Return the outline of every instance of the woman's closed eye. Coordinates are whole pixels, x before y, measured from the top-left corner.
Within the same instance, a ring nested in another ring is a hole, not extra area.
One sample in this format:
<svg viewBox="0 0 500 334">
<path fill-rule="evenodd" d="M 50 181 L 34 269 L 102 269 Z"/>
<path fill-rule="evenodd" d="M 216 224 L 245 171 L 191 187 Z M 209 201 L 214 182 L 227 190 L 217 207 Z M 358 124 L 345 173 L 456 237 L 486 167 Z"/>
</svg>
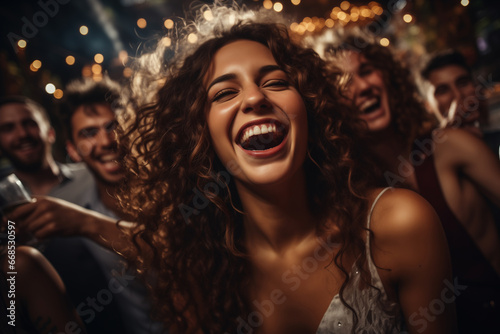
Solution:
<svg viewBox="0 0 500 334">
<path fill-rule="evenodd" d="M 229 100 L 237 94 L 238 94 L 238 90 L 233 88 L 224 88 L 215 93 L 210 102 L 224 102 Z M 261 87 L 272 90 L 277 90 L 277 91 L 285 89 L 291 86 L 287 80 L 279 79 L 270 79 L 261 84 Z"/>
<path fill-rule="evenodd" d="M 228 88 L 218 91 L 212 98 L 212 102 L 218 102 L 227 100 L 235 94 L 238 92 L 234 89 Z"/>
<path fill-rule="evenodd" d="M 263 87 L 268 88 L 281 89 L 288 88 L 290 84 L 289 83 L 288 81 L 280 79 L 271 79 L 273 80 L 269 80 L 264 83 Z"/>
</svg>

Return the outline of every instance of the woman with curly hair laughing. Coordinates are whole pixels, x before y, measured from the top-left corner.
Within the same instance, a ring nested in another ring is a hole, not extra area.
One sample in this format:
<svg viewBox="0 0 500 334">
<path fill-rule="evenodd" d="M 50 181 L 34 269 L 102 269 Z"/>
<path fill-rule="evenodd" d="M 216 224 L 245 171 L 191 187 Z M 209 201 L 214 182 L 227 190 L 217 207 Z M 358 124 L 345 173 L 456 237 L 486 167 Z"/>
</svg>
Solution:
<svg viewBox="0 0 500 334">
<path fill-rule="evenodd" d="M 275 23 L 265 14 L 215 5 L 210 11 L 212 15 L 200 18 L 177 35 L 178 43 L 174 43 L 175 56 L 169 60 L 168 43 L 160 42 L 157 50 L 138 59 L 132 84 L 131 105 L 134 111 L 121 130 L 121 144 L 129 176 L 120 200 L 137 223 L 134 232 L 138 267 L 145 272 L 155 271 L 158 277 L 153 290 L 157 305 L 157 314 L 171 333 L 348 333 L 355 332 L 398 333 L 405 327 L 412 333 L 448 333 L 452 331 L 453 303 L 443 301 L 439 314 L 431 314 L 432 321 L 420 312 L 438 299 L 450 278 L 450 265 L 443 234 L 436 215 L 425 201 L 411 191 L 372 188 L 368 171 L 362 168 L 362 151 L 354 137 L 359 123 L 351 109 L 341 104 L 335 77 L 316 53 L 292 42 L 284 25 Z"/>
</svg>

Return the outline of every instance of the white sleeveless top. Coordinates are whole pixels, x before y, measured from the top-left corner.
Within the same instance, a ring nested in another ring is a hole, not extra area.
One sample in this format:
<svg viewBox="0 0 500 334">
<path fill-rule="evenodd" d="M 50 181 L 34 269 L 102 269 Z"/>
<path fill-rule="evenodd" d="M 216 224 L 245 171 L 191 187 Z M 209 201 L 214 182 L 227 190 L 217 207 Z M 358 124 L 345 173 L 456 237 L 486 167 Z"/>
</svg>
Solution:
<svg viewBox="0 0 500 334">
<path fill-rule="evenodd" d="M 350 274 L 350 280 L 344 291 L 344 297 L 346 301 L 357 313 L 358 321 L 355 333 L 365 334 L 392 333 L 401 333 L 403 326 L 402 319 L 396 316 L 397 312 L 389 312 L 380 306 L 380 301 L 387 302 L 387 296 L 380 278 L 377 269 L 372 260 L 370 250 L 370 235 L 367 230 L 366 245 L 366 257 L 372 285 L 380 290 L 380 294 L 376 289 L 371 286 L 360 288 L 360 276 L 358 268 L 354 264 Z M 353 312 L 342 303 L 338 294 L 336 294 L 324 315 L 316 333 L 319 334 L 334 333 L 351 334 L 353 327 Z M 367 225 L 369 229 L 372 212 L 377 202 L 384 192 L 392 188 L 386 188 L 379 193 L 373 203 L 368 216 Z M 391 303 L 387 308 L 393 310 L 398 310 L 400 306 L 395 303 Z"/>
</svg>

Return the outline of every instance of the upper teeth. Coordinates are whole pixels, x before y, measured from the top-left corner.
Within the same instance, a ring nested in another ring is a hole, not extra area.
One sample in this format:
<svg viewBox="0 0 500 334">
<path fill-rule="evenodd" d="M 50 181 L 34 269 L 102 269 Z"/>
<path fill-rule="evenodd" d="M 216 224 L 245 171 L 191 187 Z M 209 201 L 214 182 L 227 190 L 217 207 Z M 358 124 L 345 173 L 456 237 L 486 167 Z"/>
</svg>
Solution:
<svg viewBox="0 0 500 334">
<path fill-rule="evenodd" d="M 101 156 L 100 159 L 102 162 L 109 162 L 117 160 L 117 156 L 113 154 L 114 155 L 111 155 Z"/>
<path fill-rule="evenodd" d="M 378 99 L 376 98 L 371 98 L 371 99 L 364 101 L 359 107 L 360 111 L 364 111 L 370 107 L 371 107 L 378 102 Z"/>
<path fill-rule="evenodd" d="M 249 138 L 255 135 L 265 134 L 273 132 L 276 132 L 276 125 L 274 124 L 269 123 L 267 124 L 263 124 L 249 127 L 244 130 L 241 140 L 241 142 L 244 142 Z"/>
</svg>

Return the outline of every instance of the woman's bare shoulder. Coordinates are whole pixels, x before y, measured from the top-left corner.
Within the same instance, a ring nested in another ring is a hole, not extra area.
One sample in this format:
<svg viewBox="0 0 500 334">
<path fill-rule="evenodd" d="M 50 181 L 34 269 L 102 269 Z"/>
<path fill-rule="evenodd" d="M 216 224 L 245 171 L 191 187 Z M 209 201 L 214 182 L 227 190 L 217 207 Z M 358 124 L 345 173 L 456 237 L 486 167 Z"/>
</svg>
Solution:
<svg viewBox="0 0 500 334">
<path fill-rule="evenodd" d="M 446 242 L 444 232 L 437 214 L 429 203 L 413 190 L 390 188 L 379 199 L 372 211 L 370 229 L 373 233 L 371 250 L 374 257 L 377 257 L 381 266 L 394 269 L 393 274 L 399 277 L 409 275 L 418 268 L 432 252 L 446 252 Z M 373 192 L 371 203 L 372 203 L 380 190 Z"/>
<path fill-rule="evenodd" d="M 405 235 L 430 229 L 440 221 L 432 207 L 427 201 L 414 191 L 400 188 L 388 188 L 380 197 L 375 204 L 371 213 L 371 220 L 370 229 L 381 237 L 386 236 L 388 237 L 395 236 L 403 237 Z M 382 189 L 376 189 L 370 194 L 369 199 L 370 207 L 372 206 L 377 196 L 381 193 Z"/>
</svg>

